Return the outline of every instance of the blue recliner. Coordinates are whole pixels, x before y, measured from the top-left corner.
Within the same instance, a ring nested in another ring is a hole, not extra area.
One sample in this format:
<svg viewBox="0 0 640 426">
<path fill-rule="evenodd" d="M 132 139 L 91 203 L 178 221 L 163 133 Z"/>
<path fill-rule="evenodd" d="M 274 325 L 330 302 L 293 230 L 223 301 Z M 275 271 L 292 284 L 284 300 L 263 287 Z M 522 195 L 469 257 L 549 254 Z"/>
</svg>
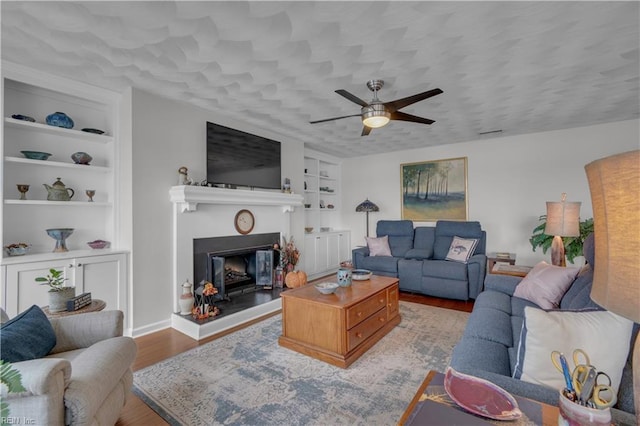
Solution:
<svg viewBox="0 0 640 426">
<path fill-rule="evenodd" d="M 482 230 L 479 222 L 438 221 L 434 227 L 413 227 L 413 222 L 406 220 L 385 220 L 377 222 L 377 237 L 388 235 L 392 256 L 369 256 L 369 250 L 365 247 L 354 249 L 352 255 L 354 266 L 359 269 L 370 269 L 374 274 L 398 277 L 400 289 L 432 296 L 462 300 L 475 299 L 482 290 L 486 269 L 486 233 Z M 465 263 L 451 261 L 446 259 L 452 241 L 455 236 L 463 238 L 474 238 L 479 240 L 473 255 Z"/>
</svg>

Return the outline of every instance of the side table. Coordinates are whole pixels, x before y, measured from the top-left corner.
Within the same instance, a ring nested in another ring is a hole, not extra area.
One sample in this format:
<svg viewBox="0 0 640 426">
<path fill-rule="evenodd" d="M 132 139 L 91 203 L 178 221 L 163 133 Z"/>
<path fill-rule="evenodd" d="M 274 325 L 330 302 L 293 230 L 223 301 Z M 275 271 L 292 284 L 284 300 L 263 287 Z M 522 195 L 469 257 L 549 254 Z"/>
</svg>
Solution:
<svg viewBox="0 0 640 426">
<path fill-rule="evenodd" d="M 504 263 L 511 265 L 515 265 L 516 261 L 516 253 L 499 253 L 493 252 L 487 254 L 487 273 L 492 273 L 494 267 L 497 262 Z"/>
<path fill-rule="evenodd" d="M 75 311 L 65 311 L 50 313 L 49 310 L 49 306 L 43 306 L 42 309 L 45 314 L 48 318 L 57 318 L 67 316 L 80 314 L 84 313 L 100 311 L 106 308 L 106 304 L 103 300 L 97 299 L 93 299 L 90 304 L 82 308 Z"/>
</svg>

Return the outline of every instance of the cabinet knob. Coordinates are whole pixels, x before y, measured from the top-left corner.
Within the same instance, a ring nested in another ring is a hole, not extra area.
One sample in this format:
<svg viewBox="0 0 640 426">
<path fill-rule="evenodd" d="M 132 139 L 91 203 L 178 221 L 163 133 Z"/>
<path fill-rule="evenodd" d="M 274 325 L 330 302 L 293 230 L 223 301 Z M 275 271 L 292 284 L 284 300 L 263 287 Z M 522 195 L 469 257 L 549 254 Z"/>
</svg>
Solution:
<svg viewBox="0 0 640 426">
<path fill-rule="evenodd" d="M 357 312 L 357 316 L 360 317 L 361 317 L 363 313 L 360 311 L 361 312 Z"/>
<path fill-rule="evenodd" d="M 379 317 L 379 321 L 381 322 L 385 322 L 385 318 L 383 317 Z"/>
<path fill-rule="evenodd" d="M 69 264 L 68 267 L 68 268 L 72 268 L 75 266 L 73 264 Z"/>
<path fill-rule="evenodd" d="M 77 264 L 78 268 L 79 267 L 83 265 L 80 263 Z"/>
<path fill-rule="evenodd" d="M 384 304 L 385 301 L 382 297 L 379 301 L 379 303 Z"/>
<path fill-rule="evenodd" d="M 362 338 L 362 334 L 361 332 L 357 332 L 356 335 L 357 338 Z"/>
</svg>

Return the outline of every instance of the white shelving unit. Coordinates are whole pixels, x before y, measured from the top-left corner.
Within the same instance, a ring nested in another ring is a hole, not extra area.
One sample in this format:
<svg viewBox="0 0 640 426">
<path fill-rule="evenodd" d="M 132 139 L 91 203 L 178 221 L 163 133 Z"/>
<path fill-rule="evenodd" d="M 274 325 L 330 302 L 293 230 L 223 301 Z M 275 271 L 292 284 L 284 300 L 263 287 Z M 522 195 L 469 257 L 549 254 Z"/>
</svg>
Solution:
<svg viewBox="0 0 640 426">
<path fill-rule="evenodd" d="M 308 151 L 304 158 L 305 170 L 304 176 L 305 182 L 304 198 L 306 218 L 305 219 L 305 227 L 314 227 L 313 232 L 320 232 L 324 230 L 333 230 L 339 227 L 339 222 L 341 204 L 340 189 L 341 189 L 340 170 L 341 167 L 339 162 L 326 158 Z"/>
<path fill-rule="evenodd" d="M 117 179 L 119 94 L 47 74 L 14 64 L 2 62 L 2 141 L 0 151 L 3 166 L 0 187 L 2 203 L 0 210 L 3 246 L 13 243 L 25 242 L 31 245 L 30 253 L 19 257 L 9 257 L 3 250 L 2 267 L 2 307 L 14 313 L 23 308 L 22 304 L 13 306 L 20 288 L 35 288 L 28 270 L 46 271 L 48 265 L 52 267 L 64 265 L 66 273 L 75 269 L 75 279 L 70 280 L 81 291 L 92 289 L 99 294 L 93 296 L 108 301 L 108 309 L 123 309 L 127 314 L 126 277 L 127 253 L 118 247 L 118 209 Z M 66 241 L 69 253 L 52 253 L 56 241 L 46 234 L 47 228 L 74 228 L 74 232 Z M 70 201 L 48 201 L 46 185 L 51 185 L 59 178 L 68 187 L 75 191 Z M 63 112 L 73 119 L 74 127 L 69 129 L 46 125 L 46 116 L 55 112 Z M 101 265 L 100 273 L 86 275 L 80 280 L 76 267 L 90 264 Z M 76 152 L 86 152 L 93 158 L 89 165 L 76 165 L 70 156 Z M 52 155 L 46 160 L 26 159 L 21 150 L 48 152 Z M 111 241 L 111 249 L 91 250 L 86 243 L 98 239 Z M 30 185 L 24 201 L 20 199 L 17 184 Z M 34 118 L 36 122 L 27 121 L 11 118 L 16 113 Z M 110 284 L 99 279 L 99 275 L 119 277 Z M 83 128 L 100 129 L 104 134 L 82 131 Z M 89 202 L 86 190 L 94 190 L 93 202 Z M 33 300 L 40 302 L 45 300 L 41 295 Z"/>
</svg>

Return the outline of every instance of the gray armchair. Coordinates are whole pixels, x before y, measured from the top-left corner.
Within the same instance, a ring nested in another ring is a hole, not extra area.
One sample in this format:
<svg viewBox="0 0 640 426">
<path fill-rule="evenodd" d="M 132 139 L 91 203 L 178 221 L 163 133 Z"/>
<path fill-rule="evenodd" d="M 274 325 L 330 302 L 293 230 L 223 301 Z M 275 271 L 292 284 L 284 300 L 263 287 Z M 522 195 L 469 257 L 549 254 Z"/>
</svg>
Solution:
<svg viewBox="0 0 640 426">
<path fill-rule="evenodd" d="M 27 391 L 19 394 L 3 395 L 3 400 L 9 403 L 10 416 L 27 419 L 38 425 L 110 425 L 115 424 L 131 390 L 133 379 L 132 366 L 138 349 L 132 338 L 123 336 L 123 313 L 119 311 L 102 311 L 50 319 L 56 338 L 56 344 L 47 357 L 12 363 L 13 367 L 21 373 L 23 385 Z M 9 319 L 1 309 L 2 323 Z"/>
</svg>

